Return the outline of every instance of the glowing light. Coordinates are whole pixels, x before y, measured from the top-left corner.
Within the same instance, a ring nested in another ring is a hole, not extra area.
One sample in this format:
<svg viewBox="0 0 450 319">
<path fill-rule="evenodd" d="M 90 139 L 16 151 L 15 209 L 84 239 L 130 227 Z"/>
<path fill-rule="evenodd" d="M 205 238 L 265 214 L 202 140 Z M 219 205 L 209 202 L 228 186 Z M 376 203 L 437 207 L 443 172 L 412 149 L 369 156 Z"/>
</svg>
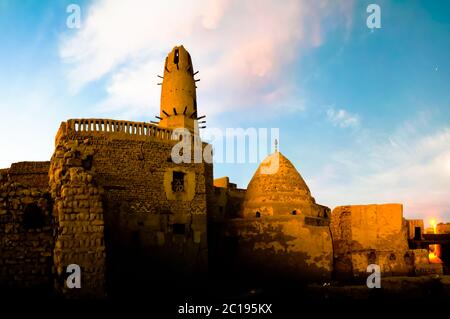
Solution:
<svg viewBox="0 0 450 319">
<path fill-rule="evenodd" d="M 442 261 L 440 258 L 441 253 L 439 244 L 431 244 L 433 245 L 429 245 L 429 255 L 428 255 L 430 264 L 431 263 L 442 263 Z M 430 225 L 433 229 L 433 233 L 436 234 L 437 232 L 437 228 L 436 230 L 437 224 L 437 223 L 435 219 L 430 219 L 429 222 Z"/>
<path fill-rule="evenodd" d="M 429 222 L 430 225 L 433 229 L 433 233 L 436 234 L 436 226 L 437 224 L 435 219 L 431 219 Z"/>
<path fill-rule="evenodd" d="M 439 244 L 432 244 L 434 245 L 429 245 L 429 255 L 428 255 L 430 264 L 431 263 L 443 263 L 440 257 L 441 252 L 440 249 L 441 248 Z"/>
</svg>

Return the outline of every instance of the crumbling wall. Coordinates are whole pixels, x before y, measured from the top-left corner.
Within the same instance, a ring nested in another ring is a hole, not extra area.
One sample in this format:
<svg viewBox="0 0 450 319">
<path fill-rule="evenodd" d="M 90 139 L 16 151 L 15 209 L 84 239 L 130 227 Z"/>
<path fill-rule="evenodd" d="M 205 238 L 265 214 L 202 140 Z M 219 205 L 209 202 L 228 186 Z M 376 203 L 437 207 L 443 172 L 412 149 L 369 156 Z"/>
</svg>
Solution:
<svg viewBox="0 0 450 319">
<path fill-rule="evenodd" d="M 222 250 L 225 255 L 222 259 L 229 271 L 236 275 L 246 278 L 255 276 L 260 279 L 280 279 L 316 282 L 329 281 L 333 268 L 331 235 L 327 225 L 315 226 L 306 224 L 303 216 L 295 216 L 289 217 L 279 216 L 279 217 L 232 219 L 224 222 L 219 229 L 223 234 L 222 242 L 224 246 Z"/>
<path fill-rule="evenodd" d="M 69 297 L 87 296 L 100 297 L 105 296 L 105 286 L 106 282 L 105 275 L 106 270 L 105 259 L 106 255 L 104 241 L 104 227 L 102 197 L 102 189 L 96 185 L 94 172 L 90 171 L 93 152 L 87 144 L 74 141 L 60 142 L 57 146 L 53 156 L 49 173 L 52 196 L 54 200 L 54 213 L 56 220 L 56 229 L 57 233 L 54 251 L 54 263 L 57 275 L 56 282 L 57 289 Z M 81 288 L 68 289 L 66 280 L 67 276 L 67 266 L 75 264 L 81 267 Z"/>
<path fill-rule="evenodd" d="M 16 182 L 9 181 L 0 185 L 0 289 L 9 288 L 41 288 L 49 291 L 52 284 L 52 251 L 54 242 L 52 225 L 51 206 L 51 201 L 48 193 L 42 192 L 35 188 L 28 187 Z"/>
<path fill-rule="evenodd" d="M 245 198 L 246 190 L 237 188 L 236 184 L 230 183 L 228 177 L 223 177 L 214 180 L 214 203 L 212 206 L 213 208 L 209 217 L 214 219 L 231 218 L 237 218 L 240 212 L 242 204 Z"/>
<path fill-rule="evenodd" d="M 43 162 L 23 162 L 13 163 L 8 171 L 9 179 L 27 186 L 36 188 L 43 191 L 47 191 L 49 186 L 48 172 L 50 165 L 50 161 L 45 161 Z"/>
<path fill-rule="evenodd" d="M 172 147 L 178 142 L 159 137 L 127 132 L 122 125 L 135 125 L 131 122 L 120 122 L 121 127 L 113 126 L 108 131 L 67 129 L 62 124 L 62 130 L 57 137 L 58 142 L 77 141 L 89 145 L 93 152 L 91 171 L 95 171 L 95 180 L 104 190 L 103 198 L 106 242 L 108 270 L 108 281 L 116 287 L 165 277 L 162 274 L 189 274 L 207 271 L 207 230 L 206 220 L 208 205 L 213 197 L 212 174 L 212 164 L 203 163 L 189 163 L 175 164 L 171 158 Z M 173 172 L 182 172 L 185 177 L 184 191 L 174 192 L 172 188 Z M 154 126 L 148 125 L 150 130 L 158 130 Z"/>
<path fill-rule="evenodd" d="M 419 228 L 420 230 L 420 237 L 416 239 L 420 240 L 423 236 L 425 228 L 424 227 L 424 223 L 422 219 L 415 219 L 413 220 L 406 220 L 407 224 L 408 235 L 408 239 L 414 239 L 416 235 L 416 228 Z M 419 235 L 419 231 L 418 230 L 417 235 Z"/>
<path fill-rule="evenodd" d="M 367 277 L 367 265 L 372 264 L 380 265 L 382 273 L 389 275 L 409 274 L 414 272 L 414 253 L 408 249 L 406 226 L 403 217 L 402 204 L 385 204 L 383 205 L 369 205 L 341 206 L 334 209 L 331 216 L 331 233 L 332 231 L 336 275 L 341 278 Z"/>
<path fill-rule="evenodd" d="M 9 168 L 2 168 L 4 169 L 0 169 L 0 183 L 4 183 L 8 181 L 9 177 L 8 176 Z"/>
<path fill-rule="evenodd" d="M 439 234 L 450 234 L 450 223 L 440 223 L 436 225 L 436 233 Z"/>
</svg>

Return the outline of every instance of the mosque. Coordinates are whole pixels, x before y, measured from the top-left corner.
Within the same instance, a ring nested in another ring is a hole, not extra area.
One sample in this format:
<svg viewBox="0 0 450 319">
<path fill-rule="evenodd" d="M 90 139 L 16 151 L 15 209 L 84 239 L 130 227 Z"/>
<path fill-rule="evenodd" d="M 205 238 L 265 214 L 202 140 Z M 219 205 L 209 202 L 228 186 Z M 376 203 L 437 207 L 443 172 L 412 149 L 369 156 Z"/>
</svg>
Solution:
<svg viewBox="0 0 450 319">
<path fill-rule="evenodd" d="M 240 277 L 271 278 L 278 280 L 324 283 L 334 280 L 348 281 L 366 279 L 368 264 L 378 264 L 383 275 L 419 276 L 423 274 L 441 274 L 447 270 L 448 258 L 443 248 L 442 263 L 433 263 L 429 256 L 429 246 L 419 245 L 423 240 L 423 222 L 404 220 L 402 204 L 341 206 L 331 209 L 316 202 L 305 181 L 292 163 L 279 151 L 270 154 L 259 166 L 246 189 L 239 189 L 225 177 L 213 179 L 213 164 L 203 161 L 196 163 L 175 163 L 170 152 L 182 136 L 174 136 L 173 131 L 183 127 L 197 140 L 200 116 L 197 105 L 195 72 L 190 55 L 183 46 L 177 46 L 168 54 L 163 67 L 161 102 L 158 122 L 138 122 L 108 119 L 70 119 L 62 122 L 56 135 L 54 153 L 49 161 L 12 163 L 11 167 L 0 170 L 0 288 L 23 288 L 46 287 L 66 297 L 103 296 L 113 289 L 146 279 L 200 277 L 206 274 L 223 274 Z M 67 267 L 74 264 L 81 266 L 81 289 L 67 287 Z M 202 142 L 201 146 L 205 151 L 209 144 Z"/>
</svg>

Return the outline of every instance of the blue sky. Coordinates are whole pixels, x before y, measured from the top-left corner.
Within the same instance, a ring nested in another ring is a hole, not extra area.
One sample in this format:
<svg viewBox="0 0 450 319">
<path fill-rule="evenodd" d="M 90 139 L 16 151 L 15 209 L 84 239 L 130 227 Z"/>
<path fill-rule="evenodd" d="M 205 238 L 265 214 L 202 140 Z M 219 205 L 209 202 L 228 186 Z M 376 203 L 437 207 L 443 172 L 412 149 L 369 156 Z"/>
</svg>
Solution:
<svg viewBox="0 0 450 319">
<path fill-rule="evenodd" d="M 0 167 L 7 167 L 13 162 L 28 160 L 48 160 L 52 154 L 54 137 L 61 121 L 71 118 L 98 117 L 149 121 L 158 113 L 160 92 L 155 74 L 161 74 L 164 58 L 174 45 L 183 44 L 190 52 L 201 79 L 197 93 L 200 112 L 207 115 L 208 127 L 229 128 L 280 128 L 280 150 L 296 165 L 319 203 L 334 207 L 338 205 L 392 202 L 404 203 L 405 216 L 450 220 L 450 77 L 448 53 L 450 49 L 450 3 L 446 1 L 280 1 L 264 0 L 258 2 L 225 0 L 205 1 L 168 1 L 167 5 L 156 1 L 14 1 L 0 0 L 0 116 L 2 120 L 0 146 Z M 215 177 L 228 176 L 241 187 L 246 187 L 257 164 L 215 164 Z M 366 8 L 372 2 L 381 7 L 381 28 L 373 30 L 366 27 Z M 81 7 L 81 29 L 68 29 L 66 7 L 73 2 Z"/>
</svg>

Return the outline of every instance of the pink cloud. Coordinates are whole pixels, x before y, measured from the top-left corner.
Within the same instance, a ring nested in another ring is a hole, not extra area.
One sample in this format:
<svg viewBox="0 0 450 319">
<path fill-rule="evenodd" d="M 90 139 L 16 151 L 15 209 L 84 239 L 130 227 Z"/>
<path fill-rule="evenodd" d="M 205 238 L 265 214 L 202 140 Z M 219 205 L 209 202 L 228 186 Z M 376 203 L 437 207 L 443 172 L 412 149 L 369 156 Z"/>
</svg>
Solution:
<svg viewBox="0 0 450 319">
<path fill-rule="evenodd" d="M 65 34 L 61 41 L 60 57 L 68 63 L 68 76 L 75 90 L 100 78 L 107 77 L 107 97 L 101 104 L 102 110 L 120 110 L 132 114 L 156 113 L 159 103 L 159 89 L 156 85 L 156 74 L 161 74 L 163 57 L 174 45 L 183 44 L 191 53 L 195 67 L 200 70 L 199 103 L 204 113 L 215 114 L 238 107 L 257 106 L 261 109 L 297 102 L 294 96 L 298 91 L 286 79 L 296 61 L 301 58 L 304 52 L 323 43 L 326 33 L 331 26 L 326 23 L 330 17 L 341 22 L 343 13 L 350 19 L 351 9 L 347 1 L 305 1 L 287 0 L 282 2 L 273 0 L 250 1 L 224 0 L 175 1 L 159 2 L 139 0 L 124 1 L 109 1 L 99 0 L 83 11 L 86 17 L 81 30 L 74 34 Z M 283 98 L 275 106 L 266 104 L 274 101 L 267 97 L 276 95 Z M 146 79 L 148 83 L 137 83 Z"/>
</svg>

